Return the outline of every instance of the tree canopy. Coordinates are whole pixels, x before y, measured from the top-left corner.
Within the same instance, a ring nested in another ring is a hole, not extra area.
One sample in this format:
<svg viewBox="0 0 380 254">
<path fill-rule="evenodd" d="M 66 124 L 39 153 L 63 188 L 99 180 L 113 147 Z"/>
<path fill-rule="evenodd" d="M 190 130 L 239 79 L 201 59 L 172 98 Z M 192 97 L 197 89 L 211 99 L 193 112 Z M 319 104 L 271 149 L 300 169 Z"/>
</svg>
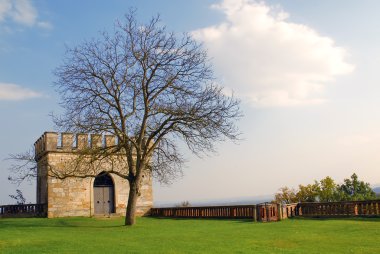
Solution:
<svg viewBox="0 0 380 254">
<path fill-rule="evenodd" d="M 363 200 L 372 199 L 376 197 L 376 195 L 372 188 L 371 189 L 370 184 L 359 180 L 357 175 L 354 172 L 349 179 L 344 179 L 344 183 L 338 186 L 338 190 L 340 194 L 340 198 L 346 200 Z"/>
<path fill-rule="evenodd" d="M 285 187 L 280 188 L 278 193 L 275 194 L 275 201 L 279 203 L 311 202 L 322 202 L 345 201 L 355 201 L 375 199 L 377 197 L 369 184 L 359 180 L 357 175 L 354 172 L 349 179 L 344 179 L 344 182 L 341 184 L 336 184 L 332 178 L 328 176 L 318 182 L 319 181 L 315 181 L 314 184 L 309 184 L 305 186 L 300 184 L 298 190 L 292 189 Z"/>
<path fill-rule="evenodd" d="M 208 59 L 206 50 L 189 35 L 185 34 L 180 36 L 167 31 L 166 27 L 161 25 L 159 17 L 155 17 L 145 24 L 137 23 L 135 12 L 131 11 L 126 15 L 124 20 L 116 22 L 113 33 L 103 32 L 99 38 L 92 39 L 72 48 L 68 48 L 62 63 L 55 71 L 57 79 L 55 85 L 61 97 L 61 104 L 65 111 L 61 116 L 55 116 L 54 121 L 58 128 L 64 131 L 114 134 L 118 140 L 115 146 L 98 150 L 98 158 L 109 156 L 116 153 L 124 156 L 126 160 L 124 173 L 119 174 L 129 181 L 130 185 L 126 224 L 134 224 L 134 211 L 142 175 L 148 170 L 163 182 L 171 181 L 180 171 L 184 160 L 182 154 L 178 148 L 179 142 L 183 142 L 194 153 L 199 155 L 214 150 L 216 142 L 226 140 L 237 140 L 239 132 L 234 122 L 241 116 L 238 100 L 224 93 L 222 87 L 218 86 Z"/>
</svg>

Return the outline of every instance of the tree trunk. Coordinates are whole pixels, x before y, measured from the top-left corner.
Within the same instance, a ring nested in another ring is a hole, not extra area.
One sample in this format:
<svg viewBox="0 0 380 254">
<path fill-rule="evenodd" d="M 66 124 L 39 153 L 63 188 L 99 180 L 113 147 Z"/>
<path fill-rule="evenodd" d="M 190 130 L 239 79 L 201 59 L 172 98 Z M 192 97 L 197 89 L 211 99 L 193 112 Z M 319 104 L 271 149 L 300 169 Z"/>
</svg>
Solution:
<svg viewBox="0 0 380 254">
<path fill-rule="evenodd" d="M 126 212 L 125 225 L 129 225 L 131 226 L 135 224 L 135 217 L 136 207 L 138 196 L 138 184 L 136 179 L 131 181 L 130 180 L 129 186 L 130 184 L 130 189 L 129 193 L 127 209 Z"/>
</svg>

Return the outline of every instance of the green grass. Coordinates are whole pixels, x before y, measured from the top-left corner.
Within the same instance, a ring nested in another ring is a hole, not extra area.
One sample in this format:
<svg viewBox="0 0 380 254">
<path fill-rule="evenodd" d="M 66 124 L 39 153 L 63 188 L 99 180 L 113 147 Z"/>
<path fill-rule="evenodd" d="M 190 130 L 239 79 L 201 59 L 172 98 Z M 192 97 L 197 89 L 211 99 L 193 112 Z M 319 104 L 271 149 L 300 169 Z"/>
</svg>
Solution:
<svg viewBox="0 0 380 254">
<path fill-rule="evenodd" d="M 32 219 L 0 219 L 0 253 L 143 253 L 303 253 L 380 253 L 380 219 L 328 219 L 324 220 L 308 219 L 292 219 L 271 223 L 255 223 L 245 220 L 172 219 L 139 218 L 135 227 L 124 227 L 122 218 L 104 219 L 84 218 Z"/>
</svg>

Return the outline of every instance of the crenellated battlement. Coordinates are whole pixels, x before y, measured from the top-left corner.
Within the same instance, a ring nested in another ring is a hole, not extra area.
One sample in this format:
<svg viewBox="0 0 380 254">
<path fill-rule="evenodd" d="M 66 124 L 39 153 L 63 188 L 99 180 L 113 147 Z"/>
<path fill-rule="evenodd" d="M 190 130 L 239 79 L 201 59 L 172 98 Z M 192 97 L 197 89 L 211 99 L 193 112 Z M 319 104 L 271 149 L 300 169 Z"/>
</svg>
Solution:
<svg viewBox="0 0 380 254">
<path fill-rule="evenodd" d="M 59 151 L 64 152 L 72 152 L 85 149 L 105 147 L 111 147 L 115 145 L 116 139 L 114 135 L 88 134 L 61 133 L 53 132 L 46 132 L 34 143 L 35 153 L 35 158 L 41 157 L 44 153 L 49 152 Z"/>
</svg>

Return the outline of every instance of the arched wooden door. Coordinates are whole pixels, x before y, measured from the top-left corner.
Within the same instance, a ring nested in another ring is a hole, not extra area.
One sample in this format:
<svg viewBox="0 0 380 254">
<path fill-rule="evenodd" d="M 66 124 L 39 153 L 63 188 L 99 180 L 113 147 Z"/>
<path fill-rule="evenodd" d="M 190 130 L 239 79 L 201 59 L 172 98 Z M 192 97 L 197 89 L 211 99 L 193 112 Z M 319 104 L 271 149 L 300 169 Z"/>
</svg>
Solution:
<svg viewBox="0 0 380 254">
<path fill-rule="evenodd" d="M 94 185 L 94 213 L 97 214 L 107 214 L 114 213 L 115 209 L 114 204 L 114 184 L 111 176 L 107 173 L 101 173 L 95 178 Z"/>
</svg>

